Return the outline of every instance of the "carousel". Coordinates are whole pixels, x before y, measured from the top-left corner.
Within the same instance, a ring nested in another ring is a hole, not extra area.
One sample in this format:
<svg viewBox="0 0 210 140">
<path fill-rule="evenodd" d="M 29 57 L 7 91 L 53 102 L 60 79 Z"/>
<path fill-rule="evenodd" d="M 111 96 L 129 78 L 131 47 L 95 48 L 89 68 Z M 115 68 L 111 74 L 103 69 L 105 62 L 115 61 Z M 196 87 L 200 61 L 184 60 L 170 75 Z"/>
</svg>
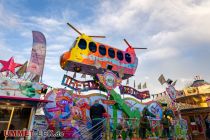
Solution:
<svg viewBox="0 0 210 140">
<path fill-rule="evenodd" d="M 205 128 L 206 128 L 205 124 L 205 120 L 210 112 L 209 102 L 210 90 L 210 84 L 198 76 L 197 75 L 195 79 L 193 82 L 190 86 L 183 89 L 180 96 L 177 97 L 176 100 L 179 103 L 184 103 L 192 106 L 190 107 L 181 109 L 180 111 L 182 116 L 185 120 L 187 120 L 189 128 L 188 130 L 188 134 L 193 138 L 191 139 L 205 139 Z"/>
<path fill-rule="evenodd" d="M 182 119 L 186 121 L 187 127 L 187 135 L 183 137 L 187 137 L 190 139 L 194 140 L 198 140 L 205 139 L 206 137 L 206 126 L 205 121 L 208 117 L 208 113 L 210 113 L 209 101 L 210 91 L 210 84 L 198 76 L 196 76 L 194 81 L 182 90 L 174 90 L 174 96 L 173 101 L 168 91 L 153 95 L 153 97 L 156 101 L 160 102 L 164 102 L 169 105 L 169 109 L 170 108 L 174 111 L 175 115 Z"/>
</svg>

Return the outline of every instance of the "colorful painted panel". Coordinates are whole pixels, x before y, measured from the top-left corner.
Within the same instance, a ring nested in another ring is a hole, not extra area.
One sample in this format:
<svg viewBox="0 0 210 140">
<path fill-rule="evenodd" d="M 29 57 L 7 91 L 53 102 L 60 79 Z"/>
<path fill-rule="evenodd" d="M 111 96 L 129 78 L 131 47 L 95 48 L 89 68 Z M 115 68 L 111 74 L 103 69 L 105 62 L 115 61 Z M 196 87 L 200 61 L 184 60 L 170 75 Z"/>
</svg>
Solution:
<svg viewBox="0 0 210 140">
<path fill-rule="evenodd" d="M 111 90 L 115 88 L 117 87 L 115 86 L 119 86 L 122 80 L 116 76 L 113 72 L 109 71 L 107 72 L 106 72 L 103 74 L 97 74 L 98 77 L 100 82 L 104 85 L 107 90 Z"/>
<path fill-rule="evenodd" d="M 152 103 L 148 105 L 148 110 L 155 115 L 157 119 L 162 119 L 163 113 L 162 112 L 162 108 L 160 104 L 156 102 L 152 102 Z"/>
<path fill-rule="evenodd" d="M 58 130 L 64 133 L 64 137 L 69 138 L 77 138 L 81 137 L 80 132 L 81 129 L 87 129 L 91 127 L 91 123 L 89 115 L 89 109 L 90 107 L 94 102 L 96 100 L 106 99 L 106 97 L 99 94 L 85 95 L 72 94 L 74 92 L 63 89 L 55 89 L 46 94 L 48 95 L 46 95 L 45 99 L 49 100 L 54 101 L 45 105 L 44 110 L 45 115 L 50 129 L 59 131 Z M 107 108 L 106 106 L 103 107 Z"/>
<path fill-rule="evenodd" d="M 29 98 L 35 98 L 39 99 L 40 97 L 39 91 L 42 89 L 42 85 L 41 84 L 28 81 L 24 81 L 20 79 L 9 79 L 11 78 L 1 76 L 0 79 L 0 96 L 11 96 Z"/>
<path fill-rule="evenodd" d="M 175 86 L 169 85 L 166 89 L 166 91 L 173 102 L 176 98 L 176 96 L 177 92 L 175 88 L 173 87 Z"/>
</svg>

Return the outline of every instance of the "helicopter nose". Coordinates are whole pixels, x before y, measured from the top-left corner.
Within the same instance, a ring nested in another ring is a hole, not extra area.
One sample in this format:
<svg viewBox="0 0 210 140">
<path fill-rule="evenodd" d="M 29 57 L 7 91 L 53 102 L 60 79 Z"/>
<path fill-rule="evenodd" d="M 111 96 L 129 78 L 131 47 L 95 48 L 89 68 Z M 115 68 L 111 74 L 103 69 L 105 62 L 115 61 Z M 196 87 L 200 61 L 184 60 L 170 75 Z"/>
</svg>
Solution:
<svg viewBox="0 0 210 140">
<path fill-rule="evenodd" d="M 62 68 L 63 68 L 65 64 L 70 57 L 70 53 L 69 52 L 65 52 L 62 56 L 61 54 L 60 60 L 60 64 Z"/>
</svg>

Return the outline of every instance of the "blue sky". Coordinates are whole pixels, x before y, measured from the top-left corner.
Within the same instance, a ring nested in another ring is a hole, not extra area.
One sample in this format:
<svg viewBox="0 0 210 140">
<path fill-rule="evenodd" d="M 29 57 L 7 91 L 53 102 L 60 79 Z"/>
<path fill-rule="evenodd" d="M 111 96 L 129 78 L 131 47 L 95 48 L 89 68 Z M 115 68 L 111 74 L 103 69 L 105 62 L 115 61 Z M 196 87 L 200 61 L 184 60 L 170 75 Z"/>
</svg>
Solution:
<svg viewBox="0 0 210 140">
<path fill-rule="evenodd" d="M 176 88 L 181 89 L 193 80 L 194 76 L 199 75 L 207 81 L 210 81 L 210 26 L 210 0 L 178 0 L 174 1 L 152 0 L 127 0 L 123 1 L 117 0 L 95 0 L 91 1 L 59 0 L 0 0 L 0 59 L 8 60 L 11 56 L 15 56 L 16 62 L 23 63 L 30 58 L 30 53 L 32 45 L 32 30 L 40 31 L 46 36 L 47 42 L 47 53 L 46 62 L 43 79 L 45 83 L 58 87 L 61 87 L 60 83 L 65 72 L 59 67 L 59 58 L 61 54 L 69 49 L 77 34 L 65 24 L 69 21 L 82 32 L 93 35 L 104 35 L 108 37 L 104 39 L 96 39 L 96 40 L 121 49 L 126 49 L 126 45 L 121 39 L 126 38 L 134 47 L 147 47 L 149 50 L 136 50 L 139 60 L 138 68 L 134 77 L 130 78 L 130 85 L 133 85 L 134 78 L 137 84 L 147 82 L 148 87 L 153 94 L 163 91 L 165 87 L 160 85 L 157 79 L 162 72 L 166 77 L 174 80 L 178 80 Z"/>
</svg>

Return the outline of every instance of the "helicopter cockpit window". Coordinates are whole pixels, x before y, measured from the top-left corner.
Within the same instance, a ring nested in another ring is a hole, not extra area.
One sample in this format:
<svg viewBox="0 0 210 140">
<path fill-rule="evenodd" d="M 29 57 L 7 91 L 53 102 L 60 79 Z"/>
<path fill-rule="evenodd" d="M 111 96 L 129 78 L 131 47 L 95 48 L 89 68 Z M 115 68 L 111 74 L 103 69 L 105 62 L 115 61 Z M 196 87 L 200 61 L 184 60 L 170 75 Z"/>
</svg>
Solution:
<svg viewBox="0 0 210 140">
<path fill-rule="evenodd" d="M 114 58 L 115 56 L 115 52 L 113 48 L 109 48 L 108 51 L 108 53 L 109 57 Z"/>
<path fill-rule="evenodd" d="M 106 56 L 106 49 L 104 45 L 100 45 L 99 48 L 99 53 L 104 56 L 105 54 Z"/>
<path fill-rule="evenodd" d="M 129 53 L 126 53 L 125 56 L 125 60 L 129 63 L 131 63 L 131 57 Z"/>
<path fill-rule="evenodd" d="M 86 40 L 82 39 L 80 39 L 78 44 L 79 48 L 84 50 L 85 48 L 86 50 L 87 44 Z"/>
<path fill-rule="evenodd" d="M 119 60 L 123 60 L 123 53 L 120 51 L 117 52 L 117 57 Z"/>
<path fill-rule="evenodd" d="M 89 45 L 89 50 L 94 53 L 97 51 L 97 47 L 95 43 L 94 42 L 90 42 Z"/>
</svg>

